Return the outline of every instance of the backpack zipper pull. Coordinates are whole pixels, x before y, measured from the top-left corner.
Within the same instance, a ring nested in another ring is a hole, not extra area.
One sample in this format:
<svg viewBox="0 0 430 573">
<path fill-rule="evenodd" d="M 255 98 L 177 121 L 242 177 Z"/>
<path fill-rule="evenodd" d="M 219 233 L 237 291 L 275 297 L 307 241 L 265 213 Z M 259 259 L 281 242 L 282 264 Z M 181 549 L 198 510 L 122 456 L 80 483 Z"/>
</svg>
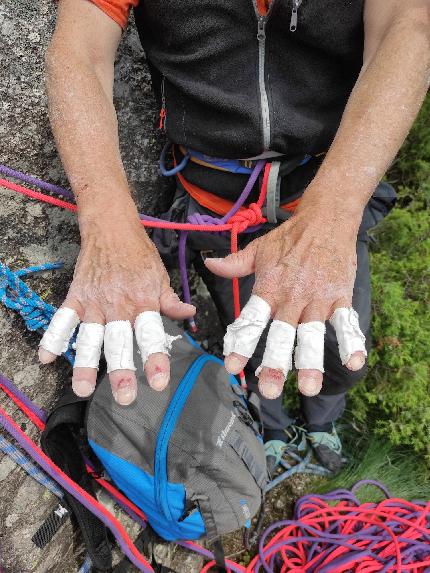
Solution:
<svg viewBox="0 0 430 573">
<path fill-rule="evenodd" d="M 159 118 L 160 116 L 159 129 L 161 130 L 165 130 L 165 126 L 167 114 L 166 108 L 165 89 L 165 77 L 163 76 L 161 84 L 161 99 L 162 105 L 160 111 Z"/>
<path fill-rule="evenodd" d="M 297 29 L 298 21 L 298 10 L 302 2 L 302 0 L 293 0 L 293 4 L 290 23 L 290 31 L 294 33 Z"/>
</svg>

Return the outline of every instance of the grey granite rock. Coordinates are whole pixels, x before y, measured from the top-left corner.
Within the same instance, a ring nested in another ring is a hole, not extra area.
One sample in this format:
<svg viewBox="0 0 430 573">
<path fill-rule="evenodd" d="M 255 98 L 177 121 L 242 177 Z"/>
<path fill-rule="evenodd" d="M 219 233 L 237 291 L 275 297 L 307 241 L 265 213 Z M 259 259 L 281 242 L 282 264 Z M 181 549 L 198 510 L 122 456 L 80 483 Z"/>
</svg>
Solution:
<svg viewBox="0 0 430 573">
<path fill-rule="evenodd" d="M 56 151 L 48 120 L 43 67 L 44 54 L 55 25 L 56 3 L 51 0 L 3 0 L 0 4 L 0 163 L 60 185 L 67 186 L 67 181 Z M 158 111 L 151 93 L 148 72 L 135 28 L 132 21 L 121 42 L 115 72 L 115 103 L 119 118 L 121 149 L 127 174 L 140 209 L 150 213 L 157 213 L 168 200 L 172 184 L 159 178 L 157 165 L 161 142 L 156 130 Z M 30 538 L 56 504 L 55 498 L 14 465 L 9 459 L 0 454 L 0 572 L 5 573 L 75 573 L 83 562 L 84 552 L 80 536 L 68 521 L 45 550 L 36 549 Z M 15 269 L 32 264 L 63 260 L 64 269 L 28 279 L 28 283 L 49 302 L 59 305 L 65 296 L 79 249 L 79 236 L 73 214 L 35 202 L 0 187 L 0 259 Z M 69 383 L 71 370 L 65 361 L 42 367 L 37 363 L 38 334 L 28 332 L 20 318 L 0 305 L 0 371 L 12 379 L 37 403 L 47 409 L 51 407 L 62 386 Z M 38 433 L 0 391 L 0 402 L 35 440 Z M 185 558 L 176 563 L 177 570 L 191 572 L 196 569 L 199 559 Z"/>
</svg>

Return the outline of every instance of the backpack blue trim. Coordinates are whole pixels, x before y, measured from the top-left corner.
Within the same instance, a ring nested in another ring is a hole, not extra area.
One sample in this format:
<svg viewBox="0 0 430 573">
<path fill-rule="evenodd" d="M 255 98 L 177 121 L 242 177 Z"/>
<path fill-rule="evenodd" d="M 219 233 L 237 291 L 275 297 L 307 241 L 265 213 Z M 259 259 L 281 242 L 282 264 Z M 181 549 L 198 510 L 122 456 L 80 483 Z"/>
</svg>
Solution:
<svg viewBox="0 0 430 573">
<path fill-rule="evenodd" d="M 197 539 L 203 536 L 205 532 L 204 522 L 199 511 L 195 511 L 182 521 L 177 522 L 184 515 L 186 494 L 183 484 L 167 483 L 166 487 L 171 511 L 171 519 L 166 519 L 160 510 L 155 499 L 155 478 L 142 469 L 107 450 L 93 441 L 89 440 L 90 445 L 119 489 L 146 514 L 153 529 L 163 538 L 169 541 L 180 539 Z"/>
</svg>

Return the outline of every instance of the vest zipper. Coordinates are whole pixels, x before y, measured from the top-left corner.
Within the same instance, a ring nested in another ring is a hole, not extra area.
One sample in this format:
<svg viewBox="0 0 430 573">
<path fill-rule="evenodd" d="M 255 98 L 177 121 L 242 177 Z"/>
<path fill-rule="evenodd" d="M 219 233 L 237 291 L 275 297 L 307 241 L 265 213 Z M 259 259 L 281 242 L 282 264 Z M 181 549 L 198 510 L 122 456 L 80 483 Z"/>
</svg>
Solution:
<svg viewBox="0 0 430 573">
<path fill-rule="evenodd" d="M 298 19 L 298 10 L 303 0 L 293 0 L 293 4 L 292 9 L 290 24 L 290 31 L 294 33 L 297 29 Z"/>
<path fill-rule="evenodd" d="M 263 151 L 267 151 L 270 149 L 271 131 L 270 112 L 268 99 L 265 82 L 265 63 L 266 41 L 266 25 L 271 13 L 276 0 L 272 0 L 265 16 L 261 15 L 258 9 L 257 0 L 253 0 L 254 9 L 257 19 L 257 38 L 259 51 L 258 58 L 258 77 L 260 96 L 260 101 L 262 120 L 263 142 Z"/>
<path fill-rule="evenodd" d="M 258 22 L 257 34 L 258 46 L 258 78 L 260 97 L 261 114 L 262 118 L 263 146 L 263 151 L 267 151 L 270 147 L 271 130 L 270 119 L 270 113 L 265 81 L 265 44 L 266 36 L 265 29 L 267 20 L 267 16 L 261 16 L 258 12 L 256 4 L 256 0 L 254 0 L 255 8 L 257 12 Z"/>
</svg>

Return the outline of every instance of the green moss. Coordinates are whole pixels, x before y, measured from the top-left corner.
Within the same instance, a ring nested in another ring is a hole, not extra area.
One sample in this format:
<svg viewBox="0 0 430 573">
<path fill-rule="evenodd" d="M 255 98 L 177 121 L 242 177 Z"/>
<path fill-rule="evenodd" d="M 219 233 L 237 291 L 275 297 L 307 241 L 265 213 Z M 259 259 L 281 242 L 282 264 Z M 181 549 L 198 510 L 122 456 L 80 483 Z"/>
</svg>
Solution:
<svg viewBox="0 0 430 573">
<path fill-rule="evenodd" d="M 392 213 L 373 233 L 374 243 L 371 254 L 373 310 L 373 349 L 369 359 L 370 371 L 365 381 L 352 391 L 350 404 L 354 416 L 362 422 L 366 421 L 381 437 L 387 438 L 390 443 L 411 446 L 415 452 L 424 456 L 430 465 L 430 228 L 429 208 L 430 204 L 430 98 L 429 95 L 408 139 L 405 143 L 387 178 L 396 188 L 399 194 L 399 204 Z"/>
</svg>

